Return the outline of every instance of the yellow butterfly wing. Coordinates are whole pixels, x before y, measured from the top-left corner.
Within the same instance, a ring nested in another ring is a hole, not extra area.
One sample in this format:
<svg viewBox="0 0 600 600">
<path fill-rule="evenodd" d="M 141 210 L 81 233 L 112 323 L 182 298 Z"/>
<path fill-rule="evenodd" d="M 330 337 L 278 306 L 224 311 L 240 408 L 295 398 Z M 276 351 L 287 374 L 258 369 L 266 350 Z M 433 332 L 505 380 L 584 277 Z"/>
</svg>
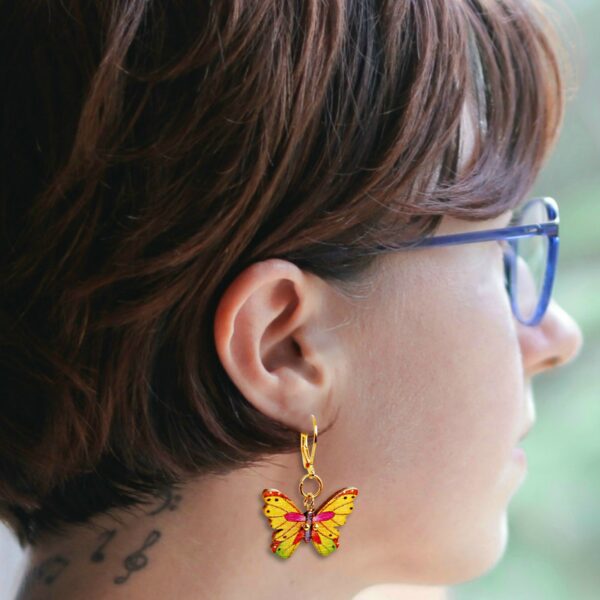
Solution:
<svg viewBox="0 0 600 600">
<path fill-rule="evenodd" d="M 348 516 L 353 512 L 355 499 L 358 494 L 358 489 L 353 487 L 348 487 L 337 492 L 324 503 L 319 509 L 313 518 L 311 539 L 315 548 L 319 554 L 326 556 L 330 554 L 339 547 L 339 532 L 338 527 L 345 524 Z"/>
<path fill-rule="evenodd" d="M 296 549 L 304 536 L 304 525 L 306 518 L 296 506 L 292 500 L 279 490 L 270 488 L 262 490 L 262 496 L 264 500 L 263 512 L 268 519 L 272 528 L 277 530 L 273 532 L 271 548 L 272 552 L 282 558 L 286 559 L 290 557 Z"/>
</svg>

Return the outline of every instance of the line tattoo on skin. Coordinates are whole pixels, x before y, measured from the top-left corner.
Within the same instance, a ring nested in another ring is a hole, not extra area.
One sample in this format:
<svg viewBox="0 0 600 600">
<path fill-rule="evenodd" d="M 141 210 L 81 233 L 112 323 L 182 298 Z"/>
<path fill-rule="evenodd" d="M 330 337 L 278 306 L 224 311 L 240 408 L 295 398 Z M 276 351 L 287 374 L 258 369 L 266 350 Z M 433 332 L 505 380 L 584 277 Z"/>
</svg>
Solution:
<svg viewBox="0 0 600 600">
<path fill-rule="evenodd" d="M 100 562 L 104 561 L 105 557 L 103 550 L 104 548 L 117 533 L 117 529 L 113 529 L 104 531 L 100 534 L 99 539 L 100 544 L 94 551 L 89 558 L 93 562 Z"/>
<path fill-rule="evenodd" d="M 153 516 L 167 509 L 172 511 L 177 509 L 178 505 L 182 498 L 181 494 L 174 494 L 172 488 L 164 488 L 154 495 L 161 499 L 159 506 L 150 512 L 145 513 L 148 515 Z M 90 556 L 90 561 L 95 562 L 102 562 L 105 558 L 104 547 L 117 535 L 117 529 L 104 530 L 99 536 L 98 546 Z"/>
<path fill-rule="evenodd" d="M 157 496 L 162 499 L 161 504 L 156 508 L 150 512 L 145 513 L 151 516 L 158 514 L 163 511 L 167 509 L 173 511 L 177 509 L 179 504 L 182 499 L 182 494 L 174 494 L 172 487 L 168 487 L 158 491 Z"/>
<path fill-rule="evenodd" d="M 56 555 L 45 560 L 31 569 L 22 581 L 18 594 L 17 599 L 25 597 L 25 594 L 37 583 L 42 583 L 48 586 L 52 585 L 64 570 L 70 564 L 70 560 L 61 555 Z"/>
<path fill-rule="evenodd" d="M 52 585 L 61 574 L 71 563 L 71 559 L 63 555 L 58 554 L 45 560 L 28 571 L 21 582 L 16 600 L 23 599 L 35 584 L 42 583 L 48 586 Z M 143 551 L 156 543 L 161 536 L 161 532 L 157 530 L 152 530 L 146 539 L 142 548 L 128 555 L 123 561 L 127 574 L 113 578 L 116 584 L 125 583 L 133 572 L 140 570 L 146 567 L 148 563 L 148 558 Z M 175 511 L 182 499 L 182 495 L 174 492 L 171 487 L 165 487 L 158 491 L 155 495 L 160 501 L 159 505 L 150 512 L 144 513 L 150 516 L 156 515 L 166 510 Z M 107 529 L 98 535 L 97 546 L 89 556 L 89 562 L 102 563 L 106 557 L 104 550 L 118 533 L 118 529 Z"/>
<path fill-rule="evenodd" d="M 127 571 L 127 575 L 121 575 L 114 578 L 114 583 L 119 584 L 125 583 L 133 572 L 138 571 L 146 567 L 149 559 L 143 551 L 157 542 L 161 535 L 160 531 L 156 530 L 152 530 L 148 535 L 141 548 L 130 554 L 124 559 L 123 564 Z"/>
</svg>

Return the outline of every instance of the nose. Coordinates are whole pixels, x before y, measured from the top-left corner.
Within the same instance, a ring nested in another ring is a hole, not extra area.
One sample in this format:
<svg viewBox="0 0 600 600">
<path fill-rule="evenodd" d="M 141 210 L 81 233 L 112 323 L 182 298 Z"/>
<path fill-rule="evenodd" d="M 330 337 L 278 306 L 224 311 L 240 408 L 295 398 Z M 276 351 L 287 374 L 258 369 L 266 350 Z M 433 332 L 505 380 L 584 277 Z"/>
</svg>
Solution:
<svg viewBox="0 0 600 600">
<path fill-rule="evenodd" d="M 552 299 L 541 322 L 536 326 L 532 327 L 518 324 L 519 341 L 523 357 L 524 369 L 528 376 L 532 376 L 552 368 L 563 365 L 573 360 L 579 353 L 583 344 L 583 335 L 577 322 L 555 301 Z"/>
</svg>

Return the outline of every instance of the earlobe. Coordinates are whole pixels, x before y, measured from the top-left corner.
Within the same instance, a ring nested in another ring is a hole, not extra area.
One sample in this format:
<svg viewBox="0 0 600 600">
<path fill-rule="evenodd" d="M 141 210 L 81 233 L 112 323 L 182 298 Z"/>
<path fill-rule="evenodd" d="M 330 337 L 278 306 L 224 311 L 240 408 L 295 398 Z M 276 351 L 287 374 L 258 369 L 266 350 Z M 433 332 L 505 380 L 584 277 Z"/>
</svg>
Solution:
<svg viewBox="0 0 600 600">
<path fill-rule="evenodd" d="M 217 353 L 222 364 L 232 381 L 248 401 L 267 416 L 295 428 L 305 425 L 307 413 L 324 414 L 332 407 L 325 406 L 329 402 L 333 367 L 331 357 L 325 354 L 331 344 L 323 344 L 323 332 L 319 330 L 320 312 L 325 307 L 323 286 L 317 285 L 318 278 L 307 274 L 291 262 L 279 259 L 269 259 L 251 265 L 238 275 L 223 294 L 215 313 L 214 336 Z"/>
</svg>

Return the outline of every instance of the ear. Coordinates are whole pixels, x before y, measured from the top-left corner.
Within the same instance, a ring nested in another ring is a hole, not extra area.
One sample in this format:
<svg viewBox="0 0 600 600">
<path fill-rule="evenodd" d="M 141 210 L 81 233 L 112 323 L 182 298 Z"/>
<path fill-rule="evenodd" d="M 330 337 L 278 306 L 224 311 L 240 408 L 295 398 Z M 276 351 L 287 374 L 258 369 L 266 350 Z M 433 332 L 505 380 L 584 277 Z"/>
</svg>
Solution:
<svg viewBox="0 0 600 600">
<path fill-rule="evenodd" d="M 334 329 L 323 326 L 330 285 L 314 275 L 303 271 L 293 263 L 280 259 L 269 259 L 249 265 L 227 288 L 219 302 L 215 315 L 214 334 L 217 353 L 230 378 L 246 399 L 267 416 L 299 431 L 305 430 L 311 413 L 315 414 L 319 422 L 334 409 L 332 395 L 337 345 L 333 339 Z"/>
</svg>

